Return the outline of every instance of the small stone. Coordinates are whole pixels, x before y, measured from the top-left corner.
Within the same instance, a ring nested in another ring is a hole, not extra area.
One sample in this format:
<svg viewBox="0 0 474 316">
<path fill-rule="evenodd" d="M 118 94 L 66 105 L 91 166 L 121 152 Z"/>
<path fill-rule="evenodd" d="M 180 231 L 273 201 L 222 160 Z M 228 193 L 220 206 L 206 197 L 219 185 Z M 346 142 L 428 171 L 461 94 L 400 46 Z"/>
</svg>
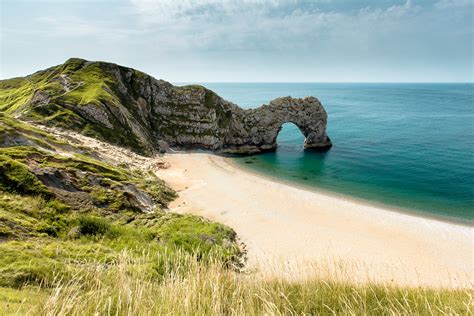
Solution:
<svg viewBox="0 0 474 316">
<path fill-rule="evenodd" d="M 168 162 L 164 161 L 157 161 L 155 164 L 155 169 L 167 169 L 171 166 Z"/>
</svg>

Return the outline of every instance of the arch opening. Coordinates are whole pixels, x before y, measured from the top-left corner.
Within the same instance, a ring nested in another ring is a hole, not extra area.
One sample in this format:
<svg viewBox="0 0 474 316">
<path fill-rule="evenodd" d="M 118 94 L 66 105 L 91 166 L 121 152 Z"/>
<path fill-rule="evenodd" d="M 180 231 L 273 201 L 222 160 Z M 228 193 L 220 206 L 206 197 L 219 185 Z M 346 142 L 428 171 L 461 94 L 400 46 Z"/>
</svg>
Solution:
<svg viewBox="0 0 474 316">
<path fill-rule="evenodd" d="M 299 127 L 295 123 L 291 122 L 284 122 L 280 127 L 276 135 L 275 142 L 277 150 L 279 149 L 294 150 L 300 151 L 304 149 L 305 136 Z"/>
</svg>

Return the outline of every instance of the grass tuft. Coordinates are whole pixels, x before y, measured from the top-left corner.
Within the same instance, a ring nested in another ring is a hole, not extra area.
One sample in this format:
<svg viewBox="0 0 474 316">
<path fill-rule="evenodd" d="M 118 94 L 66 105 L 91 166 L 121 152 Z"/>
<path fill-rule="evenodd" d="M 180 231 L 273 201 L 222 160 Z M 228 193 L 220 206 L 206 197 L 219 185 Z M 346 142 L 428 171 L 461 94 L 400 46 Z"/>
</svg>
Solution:
<svg viewBox="0 0 474 316">
<path fill-rule="evenodd" d="M 104 219 L 92 216 L 81 216 L 79 219 L 79 231 L 81 235 L 88 236 L 95 236 L 104 235 L 110 231 L 110 224 Z"/>
<path fill-rule="evenodd" d="M 10 192 L 14 192 L 22 194 L 43 195 L 50 195 L 49 191 L 37 177 L 30 171 L 26 165 L 22 163 L 5 156 L 0 155 L 0 190 Z"/>
</svg>

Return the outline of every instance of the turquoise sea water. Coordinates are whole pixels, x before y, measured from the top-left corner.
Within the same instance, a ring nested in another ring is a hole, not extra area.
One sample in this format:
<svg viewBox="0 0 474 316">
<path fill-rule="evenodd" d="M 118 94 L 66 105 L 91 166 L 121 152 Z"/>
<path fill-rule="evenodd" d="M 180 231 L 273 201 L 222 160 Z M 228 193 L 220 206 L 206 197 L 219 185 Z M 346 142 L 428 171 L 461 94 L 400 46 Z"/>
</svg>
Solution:
<svg viewBox="0 0 474 316">
<path fill-rule="evenodd" d="M 213 90 L 223 97 L 245 108 L 250 108 L 258 106 L 280 96 L 302 97 L 312 95 L 318 97 L 328 113 L 328 134 L 333 142 L 333 147 L 326 153 L 307 152 L 303 150 L 303 136 L 297 127 L 291 123 L 285 124 L 277 139 L 278 151 L 249 157 L 234 158 L 236 162 L 255 171 L 312 188 L 346 195 L 359 199 L 380 203 L 396 208 L 471 224 L 474 224 L 474 84 L 376 84 L 260 83 L 206 83 L 205 86 Z"/>
</svg>

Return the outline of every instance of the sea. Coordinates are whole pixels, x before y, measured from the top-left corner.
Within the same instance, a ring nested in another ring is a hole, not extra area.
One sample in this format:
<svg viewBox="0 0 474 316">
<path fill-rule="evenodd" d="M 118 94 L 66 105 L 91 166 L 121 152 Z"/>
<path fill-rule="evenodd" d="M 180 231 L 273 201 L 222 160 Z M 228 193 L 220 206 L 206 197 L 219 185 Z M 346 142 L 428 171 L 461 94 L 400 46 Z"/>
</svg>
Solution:
<svg viewBox="0 0 474 316">
<path fill-rule="evenodd" d="M 292 123 L 284 123 L 277 139 L 277 151 L 257 155 L 233 157 L 235 163 L 254 172 L 309 189 L 349 198 L 395 210 L 466 224 L 470 226 L 474 225 L 474 83 L 200 83 L 224 98 L 244 108 L 255 108 L 281 96 L 303 97 L 314 96 L 318 98 L 328 113 L 327 133 L 334 145 L 328 152 L 305 151 L 303 147 L 304 137 L 299 129 Z"/>
</svg>

